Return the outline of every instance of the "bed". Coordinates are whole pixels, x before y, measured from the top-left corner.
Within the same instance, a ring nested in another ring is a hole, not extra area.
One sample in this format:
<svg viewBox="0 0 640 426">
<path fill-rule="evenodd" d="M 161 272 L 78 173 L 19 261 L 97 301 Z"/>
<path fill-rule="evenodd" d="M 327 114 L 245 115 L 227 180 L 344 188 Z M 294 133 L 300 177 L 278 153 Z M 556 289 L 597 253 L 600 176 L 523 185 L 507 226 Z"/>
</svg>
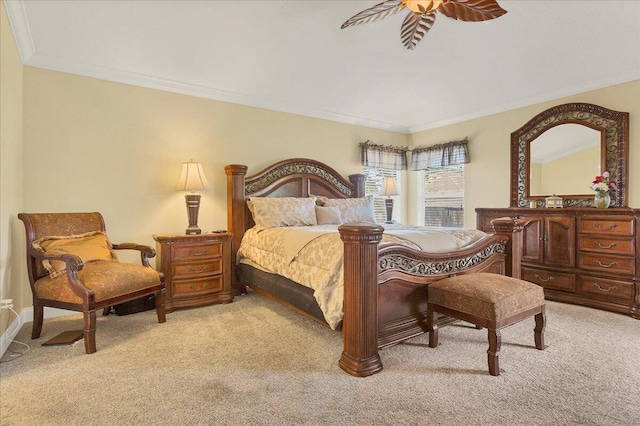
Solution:
<svg viewBox="0 0 640 426">
<path fill-rule="evenodd" d="M 234 293 L 246 293 L 246 287 L 275 300 L 314 320 L 342 330 L 344 346 L 339 362 L 340 367 L 349 374 L 362 377 L 374 374 L 382 370 L 379 350 L 420 334 L 426 332 L 426 300 L 429 283 L 454 275 L 478 272 L 490 272 L 520 277 L 522 222 L 516 219 L 501 218 L 494 221 L 495 233 L 471 238 L 471 243 L 455 250 L 431 252 L 416 244 L 399 243 L 402 238 L 394 238 L 391 229 L 369 222 L 353 222 L 340 225 L 329 233 L 338 234 L 342 245 L 341 273 L 342 287 L 342 316 L 339 326 L 329 321 L 314 294 L 314 290 L 249 260 L 234 264 L 233 277 Z M 353 174 L 345 178 L 327 165 L 311 159 L 296 158 L 278 162 L 257 173 L 247 176 L 247 166 L 234 164 L 226 166 L 228 230 L 233 233 L 232 254 L 237 259 L 245 235 L 249 236 L 256 227 L 247 200 L 267 199 L 276 197 L 312 199 L 319 204 L 364 198 L 365 175 Z M 441 316 L 438 326 L 444 326 L 453 320 Z"/>
</svg>

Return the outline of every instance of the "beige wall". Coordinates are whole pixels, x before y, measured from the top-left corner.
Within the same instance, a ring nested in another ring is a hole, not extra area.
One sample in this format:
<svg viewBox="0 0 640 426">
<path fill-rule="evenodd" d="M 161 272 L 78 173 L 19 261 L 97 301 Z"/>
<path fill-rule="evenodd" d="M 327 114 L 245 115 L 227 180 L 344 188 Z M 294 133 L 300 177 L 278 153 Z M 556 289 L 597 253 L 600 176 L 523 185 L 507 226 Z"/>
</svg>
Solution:
<svg viewBox="0 0 640 426">
<path fill-rule="evenodd" d="M 24 264 L 24 231 L 16 216 L 23 209 L 22 162 L 23 130 L 23 68 L 11 30 L 4 6 L 3 1 L 0 5 L 0 299 L 10 298 L 14 300 L 15 311 L 20 312 L 21 308 L 30 302 L 30 292 L 26 277 L 26 270 Z M 0 313 L 0 335 L 4 334 L 11 321 L 15 320 L 15 315 L 3 309 Z"/>
<path fill-rule="evenodd" d="M 411 147 L 421 147 L 463 138 L 468 135 L 471 161 L 465 168 L 465 226 L 475 227 L 475 207 L 509 207 L 510 163 L 510 133 L 516 130 L 537 114 L 554 105 L 570 102 L 581 102 L 597 104 L 607 108 L 630 113 L 629 174 L 629 205 L 636 208 L 640 207 L 640 185 L 633 184 L 640 181 L 640 80 L 559 99 L 434 129 L 428 130 L 411 135 Z M 413 219 L 417 207 L 410 200 L 408 205 L 409 221 Z M 591 180 L 584 184 L 589 185 Z"/>
</svg>

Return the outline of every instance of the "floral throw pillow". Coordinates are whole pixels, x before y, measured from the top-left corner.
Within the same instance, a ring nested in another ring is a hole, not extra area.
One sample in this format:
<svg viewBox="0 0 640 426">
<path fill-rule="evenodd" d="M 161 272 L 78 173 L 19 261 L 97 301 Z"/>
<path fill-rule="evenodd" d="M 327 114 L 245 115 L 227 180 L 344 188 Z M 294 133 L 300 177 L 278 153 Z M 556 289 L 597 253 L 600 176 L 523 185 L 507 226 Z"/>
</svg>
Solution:
<svg viewBox="0 0 640 426">
<path fill-rule="evenodd" d="M 252 214 L 257 229 L 264 229 L 276 227 L 316 225 L 315 201 L 315 197 L 302 198 L 288 197 L 251 197 L 248 203 L 249 208 Z"/>
<path fill-rule="evenodd" d="M 339 209 L 342 223 L 363 222 L 376 222 L 373 206 L 373 198 L 369 195 L 368 197 L 358 198 L 336 199 L 327 199 L 324 204 L 325 207 L 336 207 Z"/>
</svg>

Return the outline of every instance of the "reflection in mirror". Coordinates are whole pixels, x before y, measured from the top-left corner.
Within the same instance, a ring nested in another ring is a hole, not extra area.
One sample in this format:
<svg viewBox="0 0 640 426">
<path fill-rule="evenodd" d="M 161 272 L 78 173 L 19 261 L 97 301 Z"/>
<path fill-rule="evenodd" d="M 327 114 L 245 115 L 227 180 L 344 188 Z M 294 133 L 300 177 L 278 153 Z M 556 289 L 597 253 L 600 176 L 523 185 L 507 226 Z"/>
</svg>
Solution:
<svg viewBox="0 0 640 426">
<path fill-rule="evenodd" d="M 587 195 L 592 193 L 590 184 L 601 171 L 601 132 L 586 126 L 570 123 L 552 127 L 531 141 L 530 147 L 529 182 L 529 196 L 539 196 L 557 194 Z"/>
</svg>

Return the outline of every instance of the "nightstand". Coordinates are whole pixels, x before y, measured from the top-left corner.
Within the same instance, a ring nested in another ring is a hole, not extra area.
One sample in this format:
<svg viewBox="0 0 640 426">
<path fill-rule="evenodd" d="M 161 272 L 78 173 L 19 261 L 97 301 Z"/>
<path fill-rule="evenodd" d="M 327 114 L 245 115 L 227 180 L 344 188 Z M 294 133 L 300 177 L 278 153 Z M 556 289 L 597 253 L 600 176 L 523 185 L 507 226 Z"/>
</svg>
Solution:
<svg viewBox="0 0 640 426">
<path fill-rule="evenodd" d="M 229 303 L 233 301 L 233 294 L 231 288 L 231 233 L 205 233 L 196 235 L 172 234 L 152 235 L 156 242 L 157 260 L 157 269 L 165 275 L 165 307 L 167 312 L 171 312 L 175 309 L 199 306 L 217 303 Z"/>
</svg>

